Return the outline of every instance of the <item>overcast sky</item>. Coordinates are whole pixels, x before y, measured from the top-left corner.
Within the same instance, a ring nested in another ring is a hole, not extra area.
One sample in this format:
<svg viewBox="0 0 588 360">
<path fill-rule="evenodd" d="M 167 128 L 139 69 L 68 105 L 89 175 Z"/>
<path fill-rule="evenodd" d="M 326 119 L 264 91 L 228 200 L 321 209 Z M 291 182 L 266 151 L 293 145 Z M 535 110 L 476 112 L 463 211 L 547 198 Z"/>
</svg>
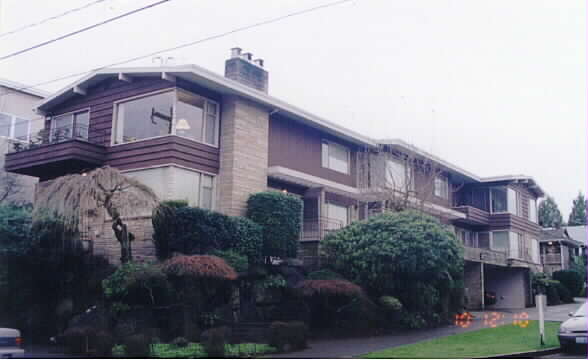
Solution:
<svg viewBox="0 0 588 360">
<path fill-rule="evenodd" d="M 174 58 L 171 64 L 193 63 L 222 74 L 230 47 L 238 46 L 264 59 L 269 72 L 271 94 L 356 131 L 375 138 L 399 138 L 412 143 L 480 176 L 523 174 L 533 176 L 543 189 L 555 198 L 566 220 L 574 198 L 580 190 L 586 192 L 587 177 L 586 2 L 582 0 L 357 0 L 161 55 Z M 330 2 L 314 0 L 279 1 L 261 0 L 173 0 L 167 3 L 84 33 L 0 62 L 0 77 L 30 84 L 38 83 L 213 35 L 295 11 Z M 106 0 L 99 4 L 15 34 L 0 37 L 0 56 L 7 54 L 156 1 L 152 0 Z M 87 0 L 0 0 L 0 33 L 5 32 L 91 2 Z M 45 85 L 44 89 L 54 91 L 76 80 L 72 79 Z M 124 66 L 150 66 L 155 64 L 150 57 Z"/>
</svg>

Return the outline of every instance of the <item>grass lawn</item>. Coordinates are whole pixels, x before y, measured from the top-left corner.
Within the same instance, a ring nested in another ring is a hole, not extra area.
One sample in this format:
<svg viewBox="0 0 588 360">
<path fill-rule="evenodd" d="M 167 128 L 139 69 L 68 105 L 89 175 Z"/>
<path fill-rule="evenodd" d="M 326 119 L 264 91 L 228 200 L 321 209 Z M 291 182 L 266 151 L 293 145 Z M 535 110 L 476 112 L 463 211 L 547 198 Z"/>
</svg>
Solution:
<svg viewBox="0 0 588 360">
<path fill-rule="evenodd" d="M 537 350 L 544 348 L 559 346 L 557 334 L 560 322 L 545 322 L 545 344 L 543 348 L 539 343 L 538 321 L 529 321 L 529 326 L 525 328 L 512 325 L 506 325 L 493 328 L 488 328 L 434 339 L 413 344 L 400 346 L 362 355 L 362 358 L 467 358 L 488 356 L 518 352 Z"/>
</svg>

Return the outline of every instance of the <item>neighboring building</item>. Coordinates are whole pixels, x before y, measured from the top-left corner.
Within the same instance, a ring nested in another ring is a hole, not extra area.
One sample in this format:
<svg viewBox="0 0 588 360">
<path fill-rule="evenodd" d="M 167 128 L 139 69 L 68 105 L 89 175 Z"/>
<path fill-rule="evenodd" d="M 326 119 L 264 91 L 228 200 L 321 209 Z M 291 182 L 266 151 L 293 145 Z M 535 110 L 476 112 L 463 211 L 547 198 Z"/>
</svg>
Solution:
<svg viewBox="0 0 588 360">
<path fill-rule="evenodd" d="M 556 271 L 569 269 L 572 258 L 582 244 L 579 242 L 571 238 L 566 228 L 561 228 L 557 229 L 553 228 L 546 228 L 541 230 L 540 243 L 540 250 L 541 258 L 545 273 L 550 274 Z"/>
<path fill-rule="evenodd" d="M 584 225 L 577 226 L 570 226 L 564 227 L 569 235 L 569 237 L 579 243 L 579 247 L 575 250 L 574 254 L 577 256 L 582 256 L 586 257 L 587 253 L 586 248 L 588 245 L 588 226 Z"/>
<path fill-rule="evenodd" d="M 28 87 L 26 85 L 3 79 L 0 79 L 0 200 L 7 202 L 33 202 L 34 187 L 38 180 L 34 177 L 21 175 L 9 174 L 4 170 L 4 159 L 7 152 L 12 151 L 14 146 L 18 146 L 29 142 L 33 134 L 44 126 L 42 119 L 33 120 L 40 117 L 32 111 L 39 102 L 50 94 L 40 90 Z"/>
<path fill-rule="evenodd" d="M 540 269 L 536 199 L 544 194 L 532 178 L 525 176 L 481 178 L 399 140 L 378 141 L 356 133 L 268 95 L 268 75 L 261 60 L 252 61 L 251 54 L 233 48 L 231 58 L 227 60 L 224 77 L 193 65 L 165 67 L 106 69 L 97 71 L 49 97 L 39 105 L 38 111 L 46 116 L 43 142 L 7 155 L 6 170 L 38 177 L 42 181 L 104 165 L 113 166 L 151 186 L 162 199 L 187 199 L 190 204 L 219 211 L 231 215 L 244 215 L 249 194 L 270 189 L 285 191 L 300 196 L 304 203 L 300 257 L 308 267 L 317 266 L 319 243 L 327 232 L 339 229 L 352 221 L 365 218 L 389 207 L 382 194 L 391 192 L 389 183 L 409 185 L 411 206 L 419 206 L 454 228 L 466 247 L 466 284 L 471 307 L 481 307 L 484 290 L 495 293 L 498 300 L 496 307 L 515 308 L 530 304 L 530 272 Z M 104 218 L 88 221 L 88 232 L 96 252 L 102 252 L 116 260 L 118 246 Z M 134 252 L 139 257 L 152 255 L 150 220 L 147 216 L 132 220 L 131 229 L 137 237 Z M 422 173 L 401 162 L 409 155 L 418 164 L 429 164 Z"/>
</svg>

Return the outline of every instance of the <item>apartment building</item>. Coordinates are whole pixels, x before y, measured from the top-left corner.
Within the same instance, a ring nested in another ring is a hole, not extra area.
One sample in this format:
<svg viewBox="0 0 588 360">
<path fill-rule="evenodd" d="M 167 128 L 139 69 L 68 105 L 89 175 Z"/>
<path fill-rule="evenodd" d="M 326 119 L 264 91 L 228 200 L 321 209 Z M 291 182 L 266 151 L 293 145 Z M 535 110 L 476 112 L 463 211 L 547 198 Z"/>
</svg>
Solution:
<svg viewBox="0 0 588 360">
<path fill-rule="evenodd" d="M 85 171 L 103 165 L 113 166 L 151 186 L 161 199 L 186 199 L 190 204 L 232 215 L 243 215 L 249 194 L 270 189 L 299 195 L 304 203 L 303 224 L 300 237 L 300 257 L 308 267 L 317 266 L 320 242 L 326 233 L 389 208 L 389 203 L 403 193 L 400 183 L 410 193 L 404 200 L 440 218 L 445 224 L 452 226 L 466 247 L 466 283 L 471 308 L 484 307 L 484 293 L 495 294 L 496 307 L 522 307 L 530 302 L 530 273 L 540 267 L 536 199 L 544 194 L 532 178 L 525 176 L 481 178 L 400 140 L 377 140 L 366 137 L 269 95 L 269 76 L 262 60 L 235 48 L 225 63 L 225 77 L 194 65 L 99 70 L 46 98 L 36 109 L 44 118 L 44 127 L 36 137 L 40 140 L 31 146 L 21 146 L 6 156 L 6 171 L 38 177 L 43 182 L 68 173 Z M 86 229 L 95 251 L 117 258 L 117 246 L 105 218 L 90 220 Z M 147 214 L 132 220 L 131 229 L 137 236 L 133 251 L 139 257 L 152 255 L 150 220 Z"/>
<path fill-rule="evenodd" d="M 38 180 L 34 177 L 7 173 L 4 169 L 5 154 L 16 146 L 27 144 L 30 140 L 30 134 L 35 133 L 43 127 L 43 123 L 33 110 L 39 102 L 49 94 L 41 90 L 19 83 L 5 79 L 0 79 L 0 202 L 13 203 L 32 202 L 35 184 Z"/>
</svg>

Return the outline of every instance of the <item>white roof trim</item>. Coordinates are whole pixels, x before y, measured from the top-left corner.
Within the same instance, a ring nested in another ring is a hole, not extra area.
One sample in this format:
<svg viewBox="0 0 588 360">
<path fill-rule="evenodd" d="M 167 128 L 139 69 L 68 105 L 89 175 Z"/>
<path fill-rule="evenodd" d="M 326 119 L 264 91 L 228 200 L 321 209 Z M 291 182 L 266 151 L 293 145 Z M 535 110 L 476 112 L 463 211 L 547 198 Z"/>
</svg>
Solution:
<svg viewBox="0 0 588 360">
<path fill-rule="evenodd" d="M 356 144 L 372 147 L 376 147 L 377 143 L 372 139 L 338 125 L 279 99 L 203 68 L 196 65 L 183 65 L 179 66 L 120 68 L 113 68 L 98 70 L 65 87 L 44 100 L 38 107 L 40 111 L 67 97 L 75 86 L 81 86 L 93 78 L 100 75 L 107 76 L 116 76 L 120 73 L 130 76 L 136 75 L 163 74 L 183 78 L 188 81 L 194 82 L 199 81 L 211 84 L 217 91 L 243 97 L 256 102 L 283 113 L 287 116 L 305 122 L 309 125 L 323 130 Z"/>
<path fill-rule="evenodd" d="M 5 79 L 0 79 L 0 86 L 12 89 L 16 91 L 25 93 L 42 98 L 49 97 L 50 93 L 44 90 L 28 86 L 24 84 L 9 80 Z"/>
</svg>

